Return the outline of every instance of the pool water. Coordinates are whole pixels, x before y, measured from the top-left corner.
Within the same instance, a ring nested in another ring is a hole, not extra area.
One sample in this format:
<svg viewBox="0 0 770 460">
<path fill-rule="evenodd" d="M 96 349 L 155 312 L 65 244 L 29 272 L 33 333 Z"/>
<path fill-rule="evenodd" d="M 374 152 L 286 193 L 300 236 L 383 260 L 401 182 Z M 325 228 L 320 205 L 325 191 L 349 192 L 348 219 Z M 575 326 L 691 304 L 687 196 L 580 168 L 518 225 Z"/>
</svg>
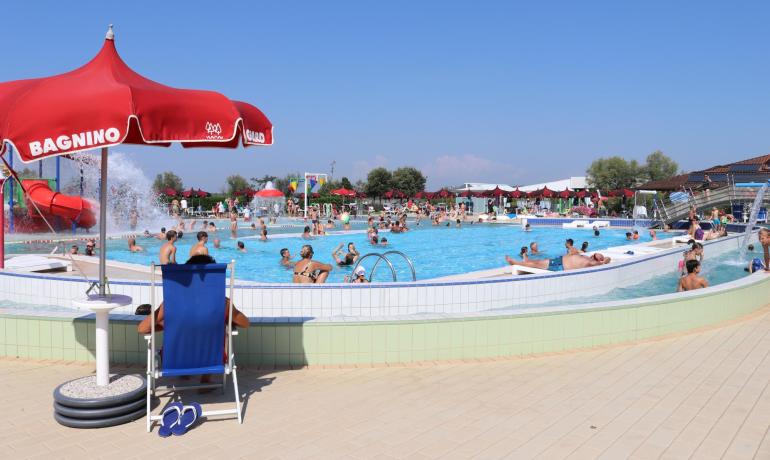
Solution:
<svg viewBox="0 0 770 460">
<path fill-rule="evenodd" d="M 661 274 L 637 284 L 617 288 L 605 294 L 596 296 L 574 297 L 562 300 L 530 305 L 526 307 L 533 307 L 570 305 L 632 299 L 677 292 L 680 271 L 672 271 Z M 750 275 L 745 269 L 753 258 L 763 256 L 758 252 L 748 253 L 744 259 L 740 259 L 740 250 L 733 250 L 716 257 L 706 257 L 702 263 L 700 276 L 704 277 L 711 286 L 729 282 Z"/>
<path fill-rule="evenodd" d="M 389 240 L 389 245 L 375 247 L 368 243 L 364 230 L 333 234 L 306 241 L 294 233 L 277 234 L 270 230 L 268 242 L 258 240 L 259 230 L 241 229 L 238 234 L 239 240 L 244 242 L 247 253 L 237 252 L 235 240 L 231 239 L 228 229 L 209 234 L 209 252 L 218 262 L 236 261 L 236 278 L 264 282 L 291 282 L 292 271 L 279 265 L 281 248 L 288 248 L 295 261 L 303 244 L 312 244 L 315 253 L 314 260 L 335 265 L 328 282 L 342 282 L 345 276 L 351 274 L 352 267 L 336 267 L 331 254 L 335 247 L 341 243 L 346 247 L 348 242 L 353 242 L 362 255 L 372 252 L 383 253 L 389 250 L 401 251 L 413 261 L 418 281 L 422 280 L 505 266 L 504 255 L 516 257 L 521 247 L 537 241 L 542 254 L 536 257 L 552 257 L 564 254 L 564 240 L 573 237 L 578 248 L 583 241 L 589 241 L 589 250 L 600 250 L 607 247 L 627 244 L 624 229 L 604 229 L 597 238 L 591 230 L 536 227 L 527 233 L 517 225 L 483 224 L 465 224 L 461 228 L 441 226 L 435 227 L 424 221 L 421 226 L 413 226 L 413 230 L 401 234 L 379 233 Z M 107 255 L 109 259 L 149 266 L 151 262 L 158 260 L 158 252 L 162 242 L 154 238 L 139 238 L 136 242 L 144 248 L 144 252 L 130 253 L 125 240 L 109 240 Z M 195 241 L 194 234 L 190 231 L 177 244 L 177 263 L 183 263 L 187 258 L 191 247 Z M 411 273 L 404 259 L 393 257 L 392 262 L 397 271 L 399 281 L 411 281 Z M 374 281 L 392 281 L 390 270 L 381 262 L 375 274 Z M 362 264 L 370 271 L 376 258 L 369 258 Z M 221 238 L 221 249 L 213 248 L 213 238 Z M 649 236 L 645 235 L 638 242 L 649 241 Z"/>
</svg>

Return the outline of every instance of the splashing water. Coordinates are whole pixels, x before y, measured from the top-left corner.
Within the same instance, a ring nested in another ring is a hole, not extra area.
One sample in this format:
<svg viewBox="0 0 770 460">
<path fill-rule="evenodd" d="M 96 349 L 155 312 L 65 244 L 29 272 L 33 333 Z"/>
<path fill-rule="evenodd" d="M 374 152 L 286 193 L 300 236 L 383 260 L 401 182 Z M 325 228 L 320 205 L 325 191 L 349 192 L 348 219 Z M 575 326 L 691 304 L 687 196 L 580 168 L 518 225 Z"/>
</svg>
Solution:
<svg viewBox="0 0 770 460">
<path fill-rule="evenodd" d="M 741 259 L 745 259 L 748 244 L 758 219 L 758 216 L 763 200 L 768 188 L 768 184 L 766 181 L 758 191 L 751 209 L 749 220 L 746 226 L 745 236 L 741 244 L 739 254 Z"/>
<path fill-rule="evenodd" d="M 117 152 L 110 152 L 108 161 L 107 200 L 107 224 L 109 232 L 134 231 L 142 232 L 146 228 L 155 233 L 161 226 L 171 226 L 173 220 L 163 211 L 165 207 L 153 192 L 151 181 L 144 173 L 127 155 Z M 73 157 L 76 167 L 82 169 L 82 178 L 83 196 L 93 201 L 96 206 L 95 211 L 98 215 L 100 171 L 101 165 L 101 158 L 99 154 L 84 153 Z"/>
</svg>

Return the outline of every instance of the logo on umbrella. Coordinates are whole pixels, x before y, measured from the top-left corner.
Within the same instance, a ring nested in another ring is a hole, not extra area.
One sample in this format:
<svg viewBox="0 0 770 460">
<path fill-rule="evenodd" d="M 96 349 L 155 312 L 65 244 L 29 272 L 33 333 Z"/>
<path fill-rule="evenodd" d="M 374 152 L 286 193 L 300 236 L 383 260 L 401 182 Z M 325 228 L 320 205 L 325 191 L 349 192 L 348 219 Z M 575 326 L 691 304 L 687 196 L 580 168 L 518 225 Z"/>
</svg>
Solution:
<svg viewBox="0 0 770 460">
<path fill-rule="evenodd" d="M 246 128 L 245 133 L 246 139 L 248 142 L 255 143 L 259 143 L 263 144 L 265 141 L 265 137 L 264 133 L 250 130 Z"/>
<path fill-rule="evenodd" d="M 206 122 L 205 129 L 208 134 L 206 139 L 224 139 L 221 135 L 222 131 L 221 124 L 217 123 Z"/>
</svg>

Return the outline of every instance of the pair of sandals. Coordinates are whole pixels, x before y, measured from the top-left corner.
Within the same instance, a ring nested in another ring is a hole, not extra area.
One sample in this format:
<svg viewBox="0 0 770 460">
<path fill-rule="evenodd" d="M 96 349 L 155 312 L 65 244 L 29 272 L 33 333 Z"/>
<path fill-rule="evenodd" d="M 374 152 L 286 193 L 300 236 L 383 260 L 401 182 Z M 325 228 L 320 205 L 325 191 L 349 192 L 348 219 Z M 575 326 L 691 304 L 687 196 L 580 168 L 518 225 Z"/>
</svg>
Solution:
<svg viewBox="0 0 770 460">
<path fill-rule="evenodd" d="M 200 404 L 194 402 L 184 406 L 181 402 L 173 402 L 162 412 L 162 422 L 158 432 L 160 437 L 168 437 L 172 435 L 179 436 L 184 435 L 198 420 L 202 414 L 202 409 Z"/>
</svg>

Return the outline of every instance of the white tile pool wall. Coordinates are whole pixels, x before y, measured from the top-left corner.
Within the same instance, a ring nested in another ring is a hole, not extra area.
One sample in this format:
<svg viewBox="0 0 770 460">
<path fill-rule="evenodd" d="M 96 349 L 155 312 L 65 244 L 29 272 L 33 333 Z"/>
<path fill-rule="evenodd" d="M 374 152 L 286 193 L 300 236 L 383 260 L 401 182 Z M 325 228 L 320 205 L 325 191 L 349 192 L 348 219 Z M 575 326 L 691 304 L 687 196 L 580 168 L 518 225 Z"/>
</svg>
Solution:
<svg viewBox="0 0 770 460">
<path fill-rule="evenodd" d="M 464 313 L 472 313 L 493 309 L 553 301 L 579 296 L 601 295 L 621 285 L 635 284 L 676 268 L 681 256 L 682 248 L 673 248 L 653 255 L 603 267 L 544 275 L 534 275 L 486 280 L 398 283 L 386 283 L 370 285 L 332 284 L 313 286 L 300 286 L 289 284 L 266 284 L 238 281 L 234 299 L 237 306 L 250 317 L 284 318 L 331 318 L 345 316 L 354 321 L 391 319 L 423 313 L 454 315 Z M 53 276 L 0 273 L 0 298 L 13 302 L 70 307 L 72 299 L 83 296 L 88 284 L 83 280 Z M 136 305 L 150 302 L 150 283 L 131 281 L 112 281 L 111 293 L 130 295 L 134 301 L 134 306 L 115 310 L 115 313 L 132 313 Z M 705 243 L 707 257 L 717 256 L 727 251 L 737 249 L 742 236 L 737 235 Z M 162 289 L 156 286 L 157 300 L 162 300 Z"/>
</svg>

